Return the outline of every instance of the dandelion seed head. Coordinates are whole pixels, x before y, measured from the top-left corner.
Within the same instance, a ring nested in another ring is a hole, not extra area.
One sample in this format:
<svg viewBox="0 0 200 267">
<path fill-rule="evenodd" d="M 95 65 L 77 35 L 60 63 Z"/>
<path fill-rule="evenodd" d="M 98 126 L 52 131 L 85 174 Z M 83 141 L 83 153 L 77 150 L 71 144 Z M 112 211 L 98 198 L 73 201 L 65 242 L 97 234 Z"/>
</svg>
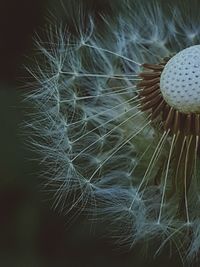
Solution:
<svg viewBox="0 0 200 267">
<path fill-rule="evenodd" d="M 131 248 L 137 241 L 149 242 L 155 238 L 160 240 L 158 252 L 168 243 L 173 242 L 179 251 L 187 251 L 190 258 L 199 253 L 200 244 L 199 215 L 200 204 L 199 197 L 200 185 L 199 181 L 200 119 L 200 67 L 199 14 L 192 16 L 197 9 L 187 1 L 165 11 L 165 1 L 128 1 L 118 1 L 124 4 L 122 9 L 117 8 L 116 15 L 110 18 L 103 15 L 100 30 L 91 15 L 86 25 L 79 22 L 76 26 L 76 36 L 72 36 L 56 26 L 55 31 L 50 27 L 48 41 L 37 43 L 42 59 L 37 62 L 35 70 L 31 71 L 37 86 L 27 97 L 34 104 L 36 110 L 28 124 L 32 130 L 32 147 L 42 155 L 41 161 L 46 167 L 44 175 L 55 192 L 55 207 L 61 204 L 62 210 L 68 214 L 74 207 L 81 212 L 86 210 L 91 216 L 107 222 L 107 234 L 115 239 L 119 245 Z"/>
</svg>

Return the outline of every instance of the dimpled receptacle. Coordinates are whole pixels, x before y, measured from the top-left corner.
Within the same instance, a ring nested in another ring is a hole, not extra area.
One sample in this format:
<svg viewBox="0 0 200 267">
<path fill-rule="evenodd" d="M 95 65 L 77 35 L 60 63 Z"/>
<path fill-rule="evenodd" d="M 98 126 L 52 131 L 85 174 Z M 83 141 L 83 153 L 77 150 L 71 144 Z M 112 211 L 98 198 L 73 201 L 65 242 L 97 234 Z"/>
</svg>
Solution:
<svg viewBox="0 0 200 267">
<path fill-rule="evenodd" d="M 179 111 L 187 114 L 192 113 L 200 113 L 200 45 L 196 45 L 185 49 L 181 51 L 171 58 L 165 67 L 161 75 L 160 84 L 160 89 L 164 99 L 169 105 Z"/>
</svg>

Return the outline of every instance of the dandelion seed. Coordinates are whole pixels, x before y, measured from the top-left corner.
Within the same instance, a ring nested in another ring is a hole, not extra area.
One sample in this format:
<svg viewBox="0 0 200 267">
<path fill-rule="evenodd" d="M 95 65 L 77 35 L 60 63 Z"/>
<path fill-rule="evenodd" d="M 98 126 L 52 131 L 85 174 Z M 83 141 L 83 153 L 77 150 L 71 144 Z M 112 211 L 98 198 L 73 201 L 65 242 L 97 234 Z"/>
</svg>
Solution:
<svg viewBox="0 0 200 267">
<path fill-rule="evenodd" d="M 86 210 L 94 216 L 100 217 L 108 222 L 110 236 L 116 238 L 120 244 L 131 248 L 137 241 L 151 242 L 153 238 L 160 241 L 156 254 L 169 243 L 174 243 L 182 259 L 193 258 L 199 253 L 200 243 L 199 233 L 200 215 L 198 211 L 200 207 L 199 163 L 200 131 L 200 44 L 199 16 L 196 8 L 186 1 L 186 6 L 182 7 L 182 3 L 169 7 L 165 15 L 163 4 L 159 4 L 155 1 L 122 1 L 124 6 L 112 21 L 104 16 L 103 21 L 106 31 L 99 34 L 91 17 L 88 22 L 88 30 L 83 31 L 81 25 L 76 25 L 79 36 L 69 37 L 59 29 L 54 32 L 50 27 L 49 40 L 40 46 L 42 59 L 40 68 L 31 72 L 39 85 L 28 98 L 35 103 L 38 112 L 31 125 L 35 135 L 34 147 L 43 153 L 43 163 L 46 163 L 48 170 L 46 175 L 54 191 L 57 186 L 55 206 L 61 205 L 62 211 L 68 212 L 75 208 L 78 212 Z M 66 198 L 73 200 L 70 205 Z"/>
</svg>

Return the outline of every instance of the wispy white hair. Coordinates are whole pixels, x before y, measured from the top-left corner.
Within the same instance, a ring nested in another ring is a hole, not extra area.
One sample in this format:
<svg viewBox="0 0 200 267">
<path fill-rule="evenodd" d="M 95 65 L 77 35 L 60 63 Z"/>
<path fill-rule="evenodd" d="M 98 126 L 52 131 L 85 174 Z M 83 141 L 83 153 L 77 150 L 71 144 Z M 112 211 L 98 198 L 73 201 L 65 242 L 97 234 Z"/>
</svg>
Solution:
<svg viewBox="0 0 200 267">
<path fill-rule="evenodd" d="M 187 256 L 192 259 L 195 255 L 199 253 L 200 241 L 199 185 L 192 185 L 193 194 L 188 199 L 190 210 L 190 225 L 176 215 L 176 201 L 173 199 L 165 203 L 163 196 L 166 184 L 162 183 L 156 185 L 152 182 L 162 166 L 163 160 L 169 157 L 170 140 L 159 131 L 159 127 L 154 127 L 145 113 L 140 110 L 136 86 L 139 79 L 138 74 L 143 63 L 158 63 L 162 58 L 170 56 L 184 48 L 200 42 L 200 21 L 198 1 L 179 1 L 175 4 L 169 4 L 164 1 L 116 1 L 116 5 L 111 4 L 115 15 L 111 17 L 105 15 L 99 16 L 99 25 L 94 24 L 96 19 L 86 13 L 77 14 L 78 20 L 74 18 L 75 30 L 74 34 L 59 26 L 49 26 L 46 40 L 37 39 L 38 55 L 35 67 L 29 69 L 35 80 L 34 90 L 28 94 L 27 99 L 34 105 L 36 112 L 31 115 L 28 124 L 32 132 L 32 144 L 42 157 L 41 161 L 46 167 L 44 175 L 48 178 L 48 182 L 55 192 L 55 205 L 61 205 L 62 210 L 67 213 L 74 208 L 80 211 L 87 210 L 92 215 L 109 222 L 108 232 L 122 244 L 130 247 L 140 240 L 147 241 L 158 237 L 161 241 L 157 252 L 172 240 L 183 257 Z"/>
</svg>

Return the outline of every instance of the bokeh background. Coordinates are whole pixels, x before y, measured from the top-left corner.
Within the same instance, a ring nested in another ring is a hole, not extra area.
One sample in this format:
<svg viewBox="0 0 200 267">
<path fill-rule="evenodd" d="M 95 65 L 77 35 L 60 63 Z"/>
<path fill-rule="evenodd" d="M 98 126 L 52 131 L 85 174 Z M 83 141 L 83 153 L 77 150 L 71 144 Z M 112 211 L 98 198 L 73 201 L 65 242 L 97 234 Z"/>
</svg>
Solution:
<svg viewBox="0 0 200 267">
<path fill-rule="evenodd" d="M 142 244 L 131 251 L 124 251 L 113 247 L 109 239 L 102 237 L 103 225 L 91 226 L 83 216 L 73 222 L 69 222 L 68 217 L 60 214 L 58 210 L 52 209 L 52 196 L 43 194 L 40 186 L 42 182 L 41 172 L 43 167 L 35 160 L 37 156 L 28 147 L 22 126 L 27 110 L 23 98 L 24 90 L 32 90 L 26 86 L 26 79 L 27 75 L 24 65 L 31 61 L 34 47 L 33 39 L 36 32 L 41 32 L 50 17 L 51 10 L 56 11 L 60 18 L 65 21 L 65 16 L 59 0 L 0 0 L 0 7 L 0 153 L 0 266 L 7 267 L 113 267 L 170 266 L 182 266 L 176 254 L 169 258 L 169 250 L 163 252 L 156 260 L 150 255 L 144 255 L 142 251 L 146 244 Z M 113 15 L 111 11 L 107 0 L 82 0 L 86 10 L 91 10 L 98 16 L 98 12 L 106 12 L 111 16 Z M 72 2 L 78 5 L 81 0 L 69 0 L 65 3 L 69 7 Z M 73 23 L 68 16 L 68 21 L 71 25 L 73 31 Z M 115 4 L 115 0 L 110 0 L 111 4 Z"/>
</svg>

